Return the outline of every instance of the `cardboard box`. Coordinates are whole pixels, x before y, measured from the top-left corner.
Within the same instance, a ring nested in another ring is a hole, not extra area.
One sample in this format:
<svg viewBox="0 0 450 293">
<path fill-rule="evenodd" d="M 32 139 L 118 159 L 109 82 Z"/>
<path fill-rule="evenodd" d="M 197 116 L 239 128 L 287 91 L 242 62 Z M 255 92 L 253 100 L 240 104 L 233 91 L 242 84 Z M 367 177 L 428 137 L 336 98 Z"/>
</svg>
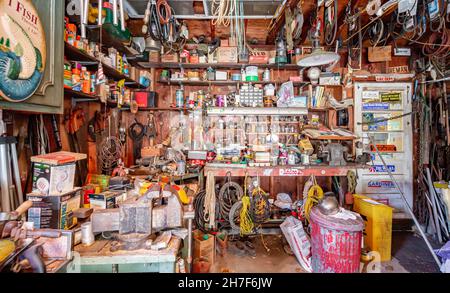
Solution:
<svg viewBox="0 0 450 293">
<path fill-rule="evenodd" d="M 156 100 L 157 102 L 157 94 L 156 92 L 148 91 L 134 91 L 133 94 L 134 94 L 134 98 L 139 108 L 153 108 L 157 107 Z"/>
<path fill-rule="evenodd" d="M 82 188 L 79 187 L 67 193 L 60 195 L 43 195 L 39 193 L 33 193 L 27 194 L 27 200 L 33 201 L 33 205 L 28 211 L 28 215 L 27 220 L 34 223 L 34 228 L 39 229 L 43 229 L 47 228 L 54 229 L 69 229 L 73 227 L 77 224 L 77 219 L 73 214 L 74 211 L 80 208 L 82 193 Z"/>
<path fill-rule="evenodd" d="M 117 207 L 117 204 L 121 203 L 124 199 L 126 197 L 126 193 L 125 193 L 121 191 L 104 191 L 104 192 L 97 194 L 91 194 L 89 195 L 90 207 L 94 209 L 94 210 L 99 209 L 112 209 Z"/>
<path fill-rule="evenodd" d="M 199 230 L 195 230 L 194 232 L 193 230 L 194 246 L 194 251 L 193 255 L 194 259 L 206 258 L 211 264 L 213 264 L 215 260 L 215 237 L 210 234 L 206 234 L 208 235 L 208 239 L 207 240 L 203 239 L 205 234 L 203 232 Z"/>
<path fill-rule="evenodd" d="M 392 47 L 390 46 L 382 46 L 380 47 L 368 47 L 368 58 L 369 62 L 378 62 L 391 61 L 392 57 Z"/>
<path fill-rule="evenodd" d="M 32 192 L 41 194 L 46 195 L 60 195 L 72 191 L 74 186 L 75 170 L 75 163 L 71 163 L 60 165 L 53 165 L 46 163 L 39 163 L 35 162 L 33 166 Z"/>
<path fill-rule="evenodd" d="M 217 48 L 217 57 L 218 63 L 237 63 L 238 61 L 238 52 L 237 47 L 221 47 Z"/>
<path fill-rule="evenodd" d="M 165 54 L 161 56 L 161 62 L 179 62 L 178 54 L 174 53 L 176 54 Z"/>
<path fill-rule="evenodd" d="M 160 62 L 160 52 L 158 51 L 150 51 L 149 54 L 149 62 L 153 62 L 157 63 Z"/>
</svg>

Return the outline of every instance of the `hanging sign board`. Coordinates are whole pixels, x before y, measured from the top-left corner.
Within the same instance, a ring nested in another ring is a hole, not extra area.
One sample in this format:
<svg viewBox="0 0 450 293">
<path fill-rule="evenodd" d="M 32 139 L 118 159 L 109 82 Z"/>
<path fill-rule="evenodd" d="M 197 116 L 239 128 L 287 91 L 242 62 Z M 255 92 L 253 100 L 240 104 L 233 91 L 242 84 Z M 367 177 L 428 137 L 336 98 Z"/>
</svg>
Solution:
<svg viewBox="0 0 450 293">
<path fill-rule="evenodd" d="M 365 103 L 367 104 L 363 104 L 363 110 L 367 111 L 374 110 L 389 110 L 390 105 L 388 104 L 390 103 Z"/>
<path fill-rule="evenodd" d="M 387 170 L 384 165 L 373 165 L 372 167 L 371 165 L 370 172 L 372 173 L 376 173 L 387 172 Z M 387 169 L 388 168 L 390 172 L 395 172 L 395 166 L 393 165 L 387 165 Z"/>
<path fill-rule="evenodd" d="M 0 0 L 0 97 L 12 102 L 20 102 L 26 100 L 34 94 L 38 87 L 42 79 L 45 68 L 46 60 L 46 41 L 44 29 L 36 9 L 31 0 Z"/>
<path fill-rule="evenodd" d="M 398 93 L 382 93 L 380 94 L 380 98 L 382 102 L 396 102 L 401 101 L 401 93 L 397 92 Z"/>
<path fill-rule="evenodd" d="M 394 145 L 389 145 L 377 144 L 376 146 L 379 152 L 395 152 L 397 151 L 397 147 Z M 376 150 L 374 146 L 372 145 L 370 145 L 370 150 L 373 152 L 377 151 Z"/>
<path fill-rule="evenodd" d="M 388 180 L 372 180 L 367 183 L 367 187 L 371 188 L 382 189 L 391 189 L 395 188 L 394 184 L 392 181 Z"/>
</svg>

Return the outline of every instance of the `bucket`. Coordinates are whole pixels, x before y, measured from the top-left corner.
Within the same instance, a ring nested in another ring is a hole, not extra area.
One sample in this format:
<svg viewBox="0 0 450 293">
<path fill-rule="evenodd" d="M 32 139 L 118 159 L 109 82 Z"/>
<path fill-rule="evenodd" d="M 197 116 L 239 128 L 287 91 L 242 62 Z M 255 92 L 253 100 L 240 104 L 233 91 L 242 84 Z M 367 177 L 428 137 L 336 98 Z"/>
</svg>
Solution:
<svg viewBox="0 0 450 293">
<path fill-rule="evenodd" d="M 353 210 L 361 215 L 364 221 L 365 226 L 364 233 L 364 244 L 372 251 L 377 251 L 380 255 L 380 261 L 391 261 L 392 224 L 393 208 L 384 204 L 375 201 L 365 196 L 354 194 L 354 201 Z"/>
<path fill-rule="evenodd" d="M 363 221 L 358 214 L 347 211 L 345 212 L 353 217 L 351 218 L 339 217 L 331 215 L 325 215 L 321 213 L 317 206 L 312 208 L 310 216 L 311 234 L 311 250 L 312 254 L 311 261 L 313 272 L 320 273 L 355 273 L 359 272 L 360 266 L 360 262 L 362 235 L 362 231 L 364 227 Z"/>
</svg>

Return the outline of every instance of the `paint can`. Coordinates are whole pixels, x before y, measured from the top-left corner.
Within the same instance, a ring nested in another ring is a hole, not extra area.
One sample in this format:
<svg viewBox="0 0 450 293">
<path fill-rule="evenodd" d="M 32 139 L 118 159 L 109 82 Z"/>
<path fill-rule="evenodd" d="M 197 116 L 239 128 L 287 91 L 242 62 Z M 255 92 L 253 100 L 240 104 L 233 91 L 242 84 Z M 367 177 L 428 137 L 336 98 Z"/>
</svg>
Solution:
<svg viewBox="0 0 450 293">
<path fill-rule="evenodd" d="M 346 210 L 339 212 L 339 214 L 346 212 L 346 217 L 336 217 L 336 215 L 324 215 L 317 206 L 311 209 L 310 217 L 311 235 L 311 254 L 312 252 L 311 263 L 313 272 L 320 273 L 358 273 L 360 269 L 360 261 L 362 237 L 362 232 L 364 228 L 364 223 L 360 215 Z"/>
<path fill-rule="evenodd" d="M 81 241 L 83 245 L 88 246 L 92 245 L 93 244 L 95 240 L 93 232 L 92 224 L 91 222 L 87 222 L 82 224 L 81 225 Z"/>
<path fill-rule="evenodd" d="M 176 90 L 176 107 L 182 108 L 183 106 L 184 108 L 184 91 L 183 89 L 180 89 Z"/>
</svg>

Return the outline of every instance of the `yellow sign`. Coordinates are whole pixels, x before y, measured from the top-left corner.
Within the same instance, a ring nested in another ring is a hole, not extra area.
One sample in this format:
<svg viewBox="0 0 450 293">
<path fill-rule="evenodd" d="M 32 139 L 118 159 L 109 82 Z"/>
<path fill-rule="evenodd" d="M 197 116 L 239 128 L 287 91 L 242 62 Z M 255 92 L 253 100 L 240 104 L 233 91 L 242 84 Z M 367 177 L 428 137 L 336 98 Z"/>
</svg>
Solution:
<svg viewBox="0 0 450 293">
<path fill-rule="evenodd" d="M 382 102 L 394 102 L 401 101 L 401 93 L 397 92 L 398 93 L 381 93 L 380 97 Z"/>
<path fill-rule="evenodd" d="M 34 94 L 42 79 L 45 68 L 46 60 L 46 42 L 44 29 L 36 9 L 31 0 L 0 0 L 0 81 L 0 97 L 13 102 L 19 102 L 27 99 Z"/>
</svg>

